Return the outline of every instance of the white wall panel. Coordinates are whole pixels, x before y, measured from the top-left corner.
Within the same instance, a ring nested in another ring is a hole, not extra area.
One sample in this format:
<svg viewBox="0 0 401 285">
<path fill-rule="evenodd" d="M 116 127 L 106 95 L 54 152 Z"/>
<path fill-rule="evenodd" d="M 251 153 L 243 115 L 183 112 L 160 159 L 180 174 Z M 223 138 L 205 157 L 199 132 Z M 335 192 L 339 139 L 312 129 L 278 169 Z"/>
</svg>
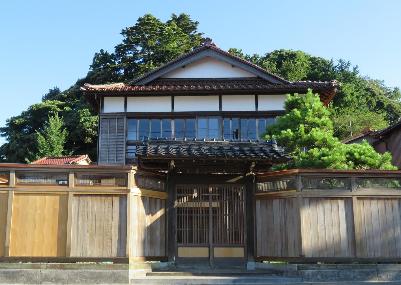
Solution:
<svg viewBox="0 0 401 285">
<path fill-rule="evenodd" d="M 127 112 L 171 112 L 172 109 L 171 104 L 171 97 L 169 96 L 158 96 L 152 97 L 154 96 L 150 97 L 128 97 L 127 100 Z"/>
<path fill-rule="evenodd" d="M 287 95 L 259 95 L 258 98 L 258 111 L 263 111 L 284 110 L 284 103 L 287 97 Z"/>
<path fill-rule="evenodd" d="M 222 110 L 225 111 L 255 111 L 255 96 L 253 95 L 223 95 L 222 98 Z"/>
<path fill-rule="evenodd" d="M 174 112 L 191 111 L 219 111 L 219 97 L 217 96 L 175 96 L 174 99 Z"/>
<path fill-rule="evenodd" d="M 106 113 L 124 112 L 124 97 L 105 97 L 104 99 L 104 103 L 103 112 Z"/>
<path fill-rule="evenodd" d="M 184 67 L 180 67 L 164 75 L 163 78 L 221 78 L 244 77 L 255 77 L 255 75 L 247 71 L 237 67 L 233 67 L 232 65 L 222 61 L 210 57 L 206 57 L 187 65 Z"/>
</svg>

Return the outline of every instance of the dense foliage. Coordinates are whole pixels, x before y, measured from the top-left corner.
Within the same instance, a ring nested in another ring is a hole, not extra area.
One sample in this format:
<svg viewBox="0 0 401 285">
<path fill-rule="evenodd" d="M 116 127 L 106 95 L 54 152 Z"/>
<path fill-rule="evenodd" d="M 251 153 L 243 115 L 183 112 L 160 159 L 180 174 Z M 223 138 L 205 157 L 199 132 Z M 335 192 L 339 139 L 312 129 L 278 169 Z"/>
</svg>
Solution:
<svg viewBox="0 0 401 285">
<path fill-rule="evenodd" d="M 7 139 L 7 143 L 0 147 L 0 159 L 13 162 L 21 162 L 34 159 L 38 151 L 38 145 L 35 138 L 37 130 L 42 130 L 49 116 L 57 113 L 64 118 L 64 124 L 68 134 L 65 148 L 68 153 L 87 153 L 96 161 L 97 119 L 95 111 L 91 109 L 79 88 L 85 83 L 98 84 L 112 82 L 127 82 L 169 61 L 199 45 L 203 40 L 203 35 L 198 30 L 198 23 L 185 14 L 173 15 L 164 22 L 148 14 L 139 18 L 135 24 L 122 30 L 122 40 L 112 52 L 101 50 L 95 54 L 87 76 L 79 80 L 71 87 L 64 91 L 54 88 L 44 95 L 41 102 L 31 106 L 20 114 L 8 120 L 6 126 L 0 129 L 0 134 Z M 289 80 L 329 80 L 336 79 L 343 84 L 330 107 L 332 119 L 334 123 L 334 134 L 340 138 L 344 138 L 368 128 L 379 129 L 397 121 L 401 117 L 400 91 L 395 88 L 388 88 L 380 81 L 362 77 L 357 68 L 352 66 L 349 62 L 342 60 L 336 62 L 307 54 L 301 51 L 278 50 L 262 55 L 246 55 L 236 48 L 229 51 L 245 58 Z"/>
<path fill-rule="evenodd" d="M 35 159 L 38 152 L 38 146 L 36 138 L 36 131 L 43 129 L 49 115 L 59 113 L 64 119 L 65 127 L 69 134 L 65 146 L 66 152 L 79 154 L 88 153 L 92 159 L 96 161 L 96 148 L 98 119 L 95 112 L 88 104 L 79 88 L 85 83 L 98 84 L 121 81 L 128 82 L 136 77 L 153 69 L 200 45 L 203 39 L 202 34 L 197 31 L 198 22 L 192 20 L 189 16 L 184 14 L 174 15 L 167 21 L 163 22 L 151 15 L 147 14 L 139 18 L 134 26 L 123 29 L 121 33 L 123 37 L 122 42 L 116 46 L 113 53 L 102 50 L 95 54 L 89 71 L 86 77 L 77 81 L 72 87 L 62 92 L 57 88 L 52 89 L 42 97 L 42 102 L 31 106 L 20 114 L 7 120 L 6 126 L 0 129 L 1 135 L 7 139 L 7 143 L 0 147 L 0 159 L 12 162 L 22 162 Z"/>
<path fill-rule="evenodd" d="M 330 118 L 330 112 L 321 102 L 318 94 L 313 94 L 311 90 L 305 96 L 293 95 L 289 95 L 285 104 L 286 114 L 277 118 L 276 123 L 268 127 L 267 133 L 269 137 L 277 140 L 278 144 L 285 147 L 292 157 L 292 161 L 285 165 L 280 166 L 286 168 L 321 168 L 344 169 L 385 169 L 389 170 L 396 169 L 391 163 L 391 156 L 388 152 L 382 155 L 377 153 L 372 146 L 365 141 L 361 144 L 344 144 L 339 139 L 334 136 L 334 131 L 333 124 Z"/>
<path fill-rule="evenodd" d="M 53 116 L 49 116 L 48 121 L 45 125 L 42 132 L 36 131 L 37 151 L 37 159 L 47 156 L 53 156 L 58 157 L 66 154 L 64 147 L 68 134 L 67 130 L 64 128 L 64 124 L 63 119 L 57 114 Z"/>
<path fill-rule="evenodd" d="M 373 80 L 367 77 L 361 76 L 357 66 L 352 66 L 350 62 L 341 59 L 336 62 L 335 61 L 313 56 L 301 51 L 285 50 L 278 50 L 262 55 L 246 55 L 241 50 L 235 49 L 230 49 L 231 53 L 251 61 L 260 66 L 265 68 L 290 81 L 307 80 L 313 80 L 322 81 L 335 80 L 339 81 L 341 85 L 330 106 L 331 116 L 334 123 L 334 134 L 341 139 L 357 134 L 367 129 L 381 129 L 398 121 L 401 116 L 401 91 L 397 88 L 390 88 L 384 85 L 383 81 Z"/>
</svg>

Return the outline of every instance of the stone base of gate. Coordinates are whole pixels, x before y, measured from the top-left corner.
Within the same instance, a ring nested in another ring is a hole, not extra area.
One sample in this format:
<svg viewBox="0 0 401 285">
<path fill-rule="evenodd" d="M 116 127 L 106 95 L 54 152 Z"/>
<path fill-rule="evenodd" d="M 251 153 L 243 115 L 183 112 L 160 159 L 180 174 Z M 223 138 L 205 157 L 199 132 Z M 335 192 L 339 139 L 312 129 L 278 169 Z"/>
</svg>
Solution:
<svg viewBox="0 0 401 285">
<path fill-rule="evenodd" d="M 126 284 L 130 281 L 128 266 L 127 264 L 85 263 L 87 264 L 79 263 L 0 263 L 0 284 Z"/>
<path fill-rule="evenodd" d="M 139 277 L 143 277 L 147 275 L 149 273 L 155 271 L 165 271 L 174 270 L 176 265 L 172 262 L 149 261 L 148 261 L 134 261 L 129 263 L 129 273 L 130 279 Z"/>
</svg>

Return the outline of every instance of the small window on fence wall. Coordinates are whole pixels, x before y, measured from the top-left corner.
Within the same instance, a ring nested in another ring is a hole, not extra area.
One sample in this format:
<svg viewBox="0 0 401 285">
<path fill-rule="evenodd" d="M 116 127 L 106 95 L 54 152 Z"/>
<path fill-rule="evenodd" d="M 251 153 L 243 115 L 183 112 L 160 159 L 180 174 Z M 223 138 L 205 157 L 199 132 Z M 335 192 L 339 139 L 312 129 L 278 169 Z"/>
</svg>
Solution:
<svg viewBox="0 0 401 285">
<path fill-rule="evenodd" d="M 136 174 L 135 177 L 136 186 L 140 188 L 152 190 L 163 191 L 165 191 L 165 182 L 163 178 L 155 177 L 149 177 L 145 175 L 142 175 Z"/>
<path fill-rule="evenodd" d="M 127 175 L 126 173 L 120 174 L 95 174 L 83 173 L 81 174 L 76 174 L 76 177 L 75 182 L 76 186 L 99 186 L 120 187 L 126 187 L 127 185 Z"/>
<path fill-rule="evenodd" d="M 48 185 L 54 185 L 67 186 L 68 184 L 68 174 L 66 173 L 53 173 L 23 172 L 17 172 L 16 175 L 16 183 L 19 184 L 27 184 Z"/>
<path fill-rule="evenodd" d="M 9 172 L 0 172 L 0 186 L 4 186 L 9 184 Z"/>
</svg>

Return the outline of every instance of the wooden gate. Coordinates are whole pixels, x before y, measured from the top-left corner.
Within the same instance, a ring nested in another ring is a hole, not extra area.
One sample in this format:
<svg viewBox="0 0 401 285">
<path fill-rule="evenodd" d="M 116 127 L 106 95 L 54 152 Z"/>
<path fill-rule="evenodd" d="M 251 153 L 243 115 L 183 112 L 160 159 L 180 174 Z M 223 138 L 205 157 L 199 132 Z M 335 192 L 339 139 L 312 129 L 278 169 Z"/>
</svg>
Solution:
<svg viewBox="0 0 401 285">
<path fill-rule="evenodd" d="M 176 203 L 177 215 L 177 255 L 179 259 L 186 258 L 210 260 L 212 262 L 216 260 L 243 260 L 245 256 L 245 188 L 243 185 L 221 184 L 212 185 L 202 184 L 197 185 L 179 184 L 176 187 L 177 199 Z"/>
</svg>

